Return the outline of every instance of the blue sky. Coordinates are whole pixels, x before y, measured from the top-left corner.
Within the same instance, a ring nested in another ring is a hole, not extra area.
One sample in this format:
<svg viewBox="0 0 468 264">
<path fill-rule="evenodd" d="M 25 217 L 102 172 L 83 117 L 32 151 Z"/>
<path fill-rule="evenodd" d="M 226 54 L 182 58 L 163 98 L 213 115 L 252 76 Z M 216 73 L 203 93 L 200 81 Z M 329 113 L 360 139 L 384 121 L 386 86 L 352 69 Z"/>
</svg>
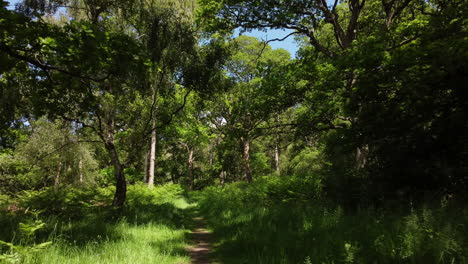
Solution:
<svg viewBox="0 0 468 264">
<path fill-rule="evenodd" d="M 281 39 L 294 31 L 290 30 L 270 29 L 265 32 L 257 30 L 253 30 L 252 32 L 246 32 L 242 35 L 252 36 L 265 41 L 273 39 Z M 286 39 L 282 41 L 273 41 L 268 44 L 274 49 L 281 48 L 286 50 L 290 53 L 292 57 L 294 57 L 298 49 L 297 43 L 294 39 L 294 35 L 291 35 Z M 236 29 L 235 35 L 237 36 L 240 32 Z"/>
<path fill-rule="evenodd" d="M 6 1 L 9 2 L 9 6 L 8 7 L 9 9 L 13 9 L 14 8 L 14 4 L 20 1 L 17 0 L 15 1 Z"/>
</svg>

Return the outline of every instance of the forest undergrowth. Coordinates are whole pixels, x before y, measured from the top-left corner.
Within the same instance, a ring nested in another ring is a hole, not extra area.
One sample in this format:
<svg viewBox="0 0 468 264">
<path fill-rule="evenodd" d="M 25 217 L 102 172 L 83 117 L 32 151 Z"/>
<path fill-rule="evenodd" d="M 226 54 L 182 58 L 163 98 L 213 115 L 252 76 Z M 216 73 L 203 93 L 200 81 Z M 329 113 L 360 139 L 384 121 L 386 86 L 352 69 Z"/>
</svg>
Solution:
<svg viewBox="0 0 468 264">
<path fill-rule="evenodd" d="M 468 1 L 464 0 L 280 0 L 170 0 L 152 1 L 0 0 L 0 263 L 200 263 L 187 252 L 187 247 L 203 243 L 209 256 L 226 264 L 314 264 L 343 263 L 396 264 L 468 263 L 468 52 Z M 203 241 L 190 238 L 190 230 L 197 230 L 193 218 L 209 226 L 201 231 L 210 235 Z"/>
<path fill-rule="evenodd" d="M 259 178 L 251 184 L 241 182 L 209 187 L 201 191 L 187 192 L 179 185 L 169 184 L 149 189 L 143 185 L 129 186 L 127 205 L 121 209 L 111 208 L 112 188 L 48 188 L 37 191 L 26 191 L 15 197 L 2 196 L 0 216 L 1 263 L 191 263 L 185 248 L 190 243 L 187 235 L 193 224 L 192 218 L 196 212 L 205 218 L 215 237 L 213 248 L 216 259 L 225 264 L 252 263 L 305 263 L 467 263 L 467 234 L 468 211 L 454 201 L 444 200 L 437 204 L 423 204 L 416 206 L 350 208 L 346 208 L 330 201 L 324 194 L 319 180 L 310 176 L 305 179 L 297 177 L 267 177 Z"/>
<path fill-rule="evenodd" d="M 0 263 L 150 263 L 189 263 L 189 259 L 185 251 L 188 241 L 186 235 L 190 225 L 192 209 L 182 195 L 184 190 L 178 185 L 164 185 L 149 189 L 143 185 L 133 185 L 128 189 L 128 204 L 122 209 L 111 208 L 113 188 L 75 188 L 69 187 L 61 189 L 48 188 L 37 191 L 26 191 L 14 198 L 5 196 L 1 196 L 0 223 Z"/>
<path fill-rule="evenodd" d="M 396 208 L 385 207 L 377 208 L 370 207 L 349 209 L 328 201 L 320 195 L 320 186 L 318 181 L 309 178 L 306 185 L 303 178 L 280 178 L 264 177 L 251 184 L 240 182 L 221 187 L 210 187 L 193 195 L 198 201 L 201 213 L 207 217 L 208 223 L 218 240 L 216 247 L 216 255 L 225 264 L 252 263 L 264 264 L 279 263 L 413 263 L 468 263 L 467 236 L 468 211 L 454 202 L 444 201 L 438 204 L 422 204 L 414 207 L 402 205 Z"/>
</svg>

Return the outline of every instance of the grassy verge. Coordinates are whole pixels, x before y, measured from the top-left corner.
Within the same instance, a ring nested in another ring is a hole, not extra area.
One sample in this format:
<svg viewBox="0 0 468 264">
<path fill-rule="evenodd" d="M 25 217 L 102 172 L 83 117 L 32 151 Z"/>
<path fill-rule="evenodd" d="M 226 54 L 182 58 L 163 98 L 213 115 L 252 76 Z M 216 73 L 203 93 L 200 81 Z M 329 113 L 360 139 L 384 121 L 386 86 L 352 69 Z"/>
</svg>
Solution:
<svg viewBox="0 0 468 264">
<path fill-rule="evenodd" d="M 184 249 L 188 242 L 186 237 L 191 219 L 191 208 L 182 195 L 183 191 L 178 185 L 165 185 L 150 190 L 143 186 L 129 186 L 127 206 L 122 210 L 117 211 L 110 206 L 113 191 L 111 188 L 97 189 L 70 188 L 61 190 L 48 189 L 24 193 L 15 199 L 4 197 L 0 213 L 0 240 L 11 243 L 12 247 L 3 242 L 0 263 L 179 263 L 189 263 L 189 259 Z M 50 243 L 42 247 L 40 243 Z"/>
<path fill-rule="evenodd" d="M 468 263 L 468 211 L 466 207 L 448 203 L 437 206 L 422 206 L 418 208 L 376 209 L 369 208 L 347 212 L 339 206 L 326 203 L 317 195 L 306 195 L 305 189 L 313 190 L 317 187 L 313 181 L 298 189 L 296 179 L 281 181 L 277 179 L 261 179 L 250 185 L 243 183 L 232 184 L 224 187 L 211 187 L 196 194 L 201 213 L 205 216 L 219 241 L 216 248 L 217 257 L 225 264 L 257 263 L 255 264 L 311 263 Z"/>
<path fill-rule="evenodd" d="M 121 221 L 113 226 L 114 230 L 119 236 L 118 238 L 102 238 L 98 237 L 92 241 L 88 241 L 82 245 L 77 245 L 72 242 L 64 240 L 55 240 L 53 245 L 49 248 L 38 253 L 30 255 L 25 262 L 30 263 L 108 263 L 188 263 L 188 259 L 185 255 L 184 248 L 186 244 L 184 230 L 171 228 L 165 225 L 151 223 L 140 225 L 134 225 L 125 221 Z"/>
</svg>

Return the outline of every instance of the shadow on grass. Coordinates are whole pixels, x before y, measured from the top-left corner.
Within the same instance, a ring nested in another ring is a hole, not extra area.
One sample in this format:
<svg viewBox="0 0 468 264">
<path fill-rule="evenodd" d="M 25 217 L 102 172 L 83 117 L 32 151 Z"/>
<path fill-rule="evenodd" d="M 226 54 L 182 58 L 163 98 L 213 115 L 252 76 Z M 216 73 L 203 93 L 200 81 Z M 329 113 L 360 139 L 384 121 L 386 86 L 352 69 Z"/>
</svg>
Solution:
<svg viewBox="0 0 468 264">
<path fill-rule="evenodd" d="M 239 211 L 232 214 L 233 218 L 228 218 L 220 219 L 214 216 L 209 217 L 209 226 L 212 228 L 217 241 L 214 254 L 223 264 L 262 263 L 304 263 L 310 248 L 316 246 L 308 241 L 309 235 L 300 228 L 301 225 L 300 220 L 294 218 L 289 208 L 284 208 L 280 212 L 273 210 L 266 211 L 253 209 L 248 213 L 249 217 L 242 217 L 246 212 Z M 340 254 L 339 250 L 335 250 L 334 254 Z"/>
<path fill-rule="evenodd" d="M 84 213 L 79 219 L 75 218 L 74 219 L 62 217 L 50 216 L 43 221 L 47 223 L 47 228 L 40 230 L 37 234 L 37 240 L 43 240 L 57 237 L 66 242 L 78 246 L 84 246 L 90 243 L 97 243 L 117 241 L 123 239 L 122 231 L 119 226 L 121 224 L 126 224 L 130 227 L 144 226 L 150 224 L 161 225 L 173 230 L 184 229 L 190 225 L 191 218 L 191 214 L 189 210 L 177 208 L 172 203 L 166 203 L 162 204 L 148 204 L 128 207 L 118 210 L 111 207 L 101 208 L 96 211 L 91 210 Z"/>
<path fill-rule="evenodd" d="M 166 253 L 169 253 L 174 256 L 186 256 L 187 252 L 184 243 L 185 241 L 183 236 L 179 238 L 172 238 L 159 241 L 150 242 L 149 245 L 153 248 Z"/>
<path fill-rule="evenodd" d="M 85 251 L 90 247 L 104 250 L 109 244 L 119 244 L 125 241 L 132 241 L 136 244 L 143 243 L 158 252 L 175 257 L 187 256 L 186 245 L 188 240 L 183 231 L 192 227 L 193 209 L 189 207 L 181 208 L 170 202 L 154 204 L 152 199 L 141 202 L 131 201 L 121 209 L 116 209 L 109 206 L 111 200 L 106 197 L 98 201 L 93 197 L 88 198 L 77 202 L 46 203 L 43 199 L 35 199 L 33 205 L 27 210 L 36 210 L 42 212 L 38 215 L 34 216 L 24 210 L 15 212 L 4 212 L 0 210 L 0 223 L 2 227 L 0 240 L 21 244 L 24 243 L 18 232 L 19 223 L 33 223 L 38 220 L 45 223 L 45 227 L 36 231 L 28 243 L 38 243 L 51 240 L 65 252 L 69 250 L 76 251 Z M 144 232 L 156 232 L 154 239 Z M 144 235 L 148 243 L 140 239 L 140 234 Z"/>
<path fill-rule="evenodd" d="M 211 210 L 209 204 L 201 205 L 203 215 L 207 217 L 209 227 L 211 227 L 218 242 L 215 248 L 215 255 L 223 264 L 259 263 L 278 263 L 282 264 L 291 263 L 430 263 L 466 263 L 466 250 L 459 246 L 467 239 L 463 237 L 464 231 L 452 228 L 465 220 L 464 216 L 457 217 L 448 211 L 442 212 L 432 209 L 421 209 L 409 214 L 398 212 L 379 213 L 371 209 L 366 209 L 353 215 L 345 214 L 340 207 L 330 208 L 318 205 L 314 206 L 287 204 L 278 204 L 267 207 L 255 206 L 250 207 L 246 206 L 227 207 L 222 210 Z M 451 216 L 449 221 L 446 216 Z"/>
</svg>

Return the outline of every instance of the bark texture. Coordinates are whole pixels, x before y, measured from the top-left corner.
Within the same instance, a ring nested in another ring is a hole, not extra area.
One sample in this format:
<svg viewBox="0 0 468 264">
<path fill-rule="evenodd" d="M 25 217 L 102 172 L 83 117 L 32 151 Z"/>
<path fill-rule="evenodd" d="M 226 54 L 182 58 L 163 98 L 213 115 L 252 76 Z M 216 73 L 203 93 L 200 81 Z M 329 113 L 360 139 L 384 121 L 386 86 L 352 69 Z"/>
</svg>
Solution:
<svg viewBox="0 0 468 264">
<path fill-rule="evenodd" d="M 242 140 L 243 154 L 243 180 L 245 180 L 249 182 L 252 182 L 252 176 L 250 166 L 250 145 L 251 143 L 249 139 L 245 138 Z"/>
<path fill-rule="evenodd" d="M 153 125 L 153 130 L 151 136 L 151 142 L 150 153 L 149 164 L 148 183 L 149 188 L 151 188 L 154 186 L 155 172 L 156 154 L 156 150 L 157 136 L 155 127 Z"/>
</svg>

